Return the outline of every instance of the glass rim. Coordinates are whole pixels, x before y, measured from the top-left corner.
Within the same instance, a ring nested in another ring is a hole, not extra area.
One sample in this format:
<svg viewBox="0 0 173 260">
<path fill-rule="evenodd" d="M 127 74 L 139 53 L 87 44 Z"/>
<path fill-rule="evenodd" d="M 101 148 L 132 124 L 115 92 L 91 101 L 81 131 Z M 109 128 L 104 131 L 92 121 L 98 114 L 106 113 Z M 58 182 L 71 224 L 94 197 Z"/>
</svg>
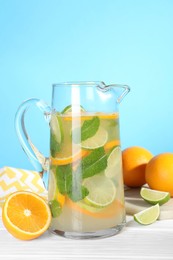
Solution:
<svg viewBox="0 0 173 260">
<path fill-rule="evenodd" d="M 83 86 L 81 85 L 85 86 L 83 85 L 88 86 L 92 86 L 100 84 L 102 84 L 107 85 L 102 81 L 70 81 L 68 82 L 69 81 L 65 82 L 53 83 L 52 85 L 53 89 L 54 87 L 58 87 L 63 85 L 68 86 Z"/>
</svg>

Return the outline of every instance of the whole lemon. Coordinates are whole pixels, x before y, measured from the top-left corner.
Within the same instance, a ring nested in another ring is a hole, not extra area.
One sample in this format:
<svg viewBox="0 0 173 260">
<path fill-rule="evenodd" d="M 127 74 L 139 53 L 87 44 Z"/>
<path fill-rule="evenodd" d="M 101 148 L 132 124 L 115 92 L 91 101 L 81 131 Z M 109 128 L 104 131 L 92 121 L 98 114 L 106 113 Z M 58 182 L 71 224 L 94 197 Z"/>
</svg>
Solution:
<svg viewBox="0 0 173 260">
<path fill-rule="evenodd" d="M 145 176 L 145 170 L 146 166 L 149 161 L 153 156 L 151 152 L 146 149 L 142 147 L 136 146 L 131 146 L 133 147 L 126 148 L 126 149 L 122 151 L 122 156 L 123 174 L 124 184 L 130 187 L 140 187 L 144 184 L 146 183 Z"/>
<path fill-rule="evenodd" d="M 162 153 L 152 158 L 148 164 L 146 168 L 145 176 L 147 184 L 148 184 L 151 189 L 155 189 L 161 191 L 170 192 L 170 193 L 173 198 L 173 153 Z"/>
</svg>

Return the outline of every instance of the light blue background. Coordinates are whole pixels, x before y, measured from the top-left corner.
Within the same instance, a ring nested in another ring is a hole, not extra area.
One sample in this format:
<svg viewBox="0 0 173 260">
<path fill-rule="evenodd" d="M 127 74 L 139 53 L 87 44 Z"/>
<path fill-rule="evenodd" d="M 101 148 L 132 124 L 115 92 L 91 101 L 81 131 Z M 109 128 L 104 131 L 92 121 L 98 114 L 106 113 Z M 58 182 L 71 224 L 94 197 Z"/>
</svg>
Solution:
<svg viewBox="0 0 173 260">
<path fill-rule="evenodd" d="M 0 167 L 9 166 L 32 169 L 33 168 L 19 145 L 14 128 L 14 118 L 16 109 L 22 101 L 31 97 L 39 97 L 50 103 L 51 97 L 51 84 L 56 82 L 82 80 L 101 80 L 107 83 L 117 83 L 128 84 L 131 88 L 131 92 L 124 100 L 120 106 L 121 120 L 121 134 L 122 148 L 135 145 L 144 146 L 154 154 L 165 152 L 173 152 L 173 44 L 173 0 L 65 0 L 0 0 L 0 94 L 1 98 L 0 105 Z M 39 113 L 35 112 L 31 115 L 30 127 L 33 137 L 40 149 L 46 153 L 48 148 L 48 128 Z"/>
</svg>

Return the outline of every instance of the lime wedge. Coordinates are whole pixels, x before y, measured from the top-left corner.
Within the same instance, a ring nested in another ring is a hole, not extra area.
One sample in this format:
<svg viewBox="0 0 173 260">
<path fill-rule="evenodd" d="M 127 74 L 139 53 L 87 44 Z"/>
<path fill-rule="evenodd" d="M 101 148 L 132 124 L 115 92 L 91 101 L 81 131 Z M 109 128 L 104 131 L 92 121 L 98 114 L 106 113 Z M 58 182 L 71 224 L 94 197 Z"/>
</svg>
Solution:
<svg viewBox="0 0 173 260">
<path fill-rule="evenodd" d="M 56 140 L 59 143 L 57 144 L 61 144 L 63 136 L 62 125 L 61 118 L 56 114 L 52 114 L 51 117 L 50 125 L 52 134 L 55 136 Z"/>
<path fill-rule="evenodd" d="M 108 134 L 106 130 L 104 128 L 100 127 L 99 128 L 95 135 L 81 142 L 81 144 L 82 148 L 87 149 L 95 149 L 101 147 L 105 145 L 108 139 Z"/>
<path fill-rule="evenodd" d="M 83 185 L 88 189 L 89 193 L 85 198 L 84 200 L 86 204 L 90 205 L 97 208 L 101 207 L 105 207 L 112 203 L 114 201 L 116 194 L 116 188 L 111 180 L 102 175 L 99 174 L 92 177 L 87 178 L 83 181 Z"/>
<path fill-rule="evenodd" d="M 148 189 L 150 188 L 143 188 L 145 187 L 141 188 L 140 194 L 143 199 L 151 204 L 155 205 L 155 204 L 159 203 L 157 204 L 161 205 L 167 202 L 167 200 L 168 202 L 170 198 L 170 194 L 169 192 L 165 192 L 154 190 Z"/>
<path fill-rule="evenodd" d="M 69 105 L 63 109 L 62 114 L 64 114 L 71 113 L 72 111 L 72 106 L 73 108 L 73 112 L 77 113 L 79 112 L 83 112 L 86 110 L 80 105 L 75 105 L 71 106 L 73 105 Z"/>
<path fill-rule="evenodd" d="M 107 168 L 105 170 L 105 176 L 109 178 L 112 178 L 119 174 L 121 172 L 122 166 L 121 150 L 119 146 L 117 147 L 115 147 L 111 152 L 108 157 L 107 166 Z"/>
<path fill-rule="evenodd" d="M 148 225 L 153 223 L 158 219 L 160 212 L 159 204 L 157 204 L 140 212 L 134 215 L 134 220 L 139 223 L 143 225 Z"/>
</svg>

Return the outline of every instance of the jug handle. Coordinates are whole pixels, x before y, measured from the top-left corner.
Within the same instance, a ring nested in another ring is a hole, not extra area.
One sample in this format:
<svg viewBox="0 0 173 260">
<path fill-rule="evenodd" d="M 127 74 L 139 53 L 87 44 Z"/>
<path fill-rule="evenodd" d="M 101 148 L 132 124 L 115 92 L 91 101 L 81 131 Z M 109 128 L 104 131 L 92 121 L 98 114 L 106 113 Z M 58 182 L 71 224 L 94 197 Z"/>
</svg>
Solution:
<svg viewBox="0 0 173 260">
<path fill-rule="evenodd" d="M 51 112 L 51 108 L 43 101 L 34 97 L 23 102 L 19 107 L 16 113 L 15 118 L 15 127 L 18 138 L 23 149 L 26 154 L 34 167 L 40 174 L 43 179 L 44 184 L 47 189 L 48 177 L 48 172 L 49 162 L 49 158 L 46 158 L 36 147 L 32 142 L 30 138 L 27 133 L 25 125 L 25 115 L 30 106 L 34 105 L 39 108 L 39 109 L 44 115 L 47 121 L 49 121 Z"/>
</svg>

